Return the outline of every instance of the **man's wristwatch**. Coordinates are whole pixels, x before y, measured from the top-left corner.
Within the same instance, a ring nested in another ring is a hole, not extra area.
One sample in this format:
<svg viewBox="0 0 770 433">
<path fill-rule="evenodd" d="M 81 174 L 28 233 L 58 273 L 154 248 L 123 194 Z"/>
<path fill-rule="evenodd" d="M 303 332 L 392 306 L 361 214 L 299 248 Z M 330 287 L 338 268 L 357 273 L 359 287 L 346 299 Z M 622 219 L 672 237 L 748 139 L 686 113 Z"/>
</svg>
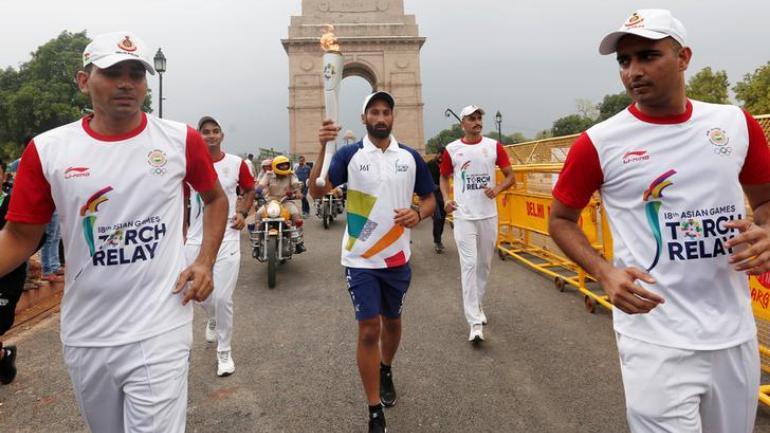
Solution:
<svg viewBox="0 0 770 433">
<path fill-rule="evenodd" d="M 418 222 L 419 222 L 423 219 L 420 211 L 420 207 L 417 205 L 412 204 L 410 207 L 413 210 L 417 213 L 418 217 Z"/>
</svg>

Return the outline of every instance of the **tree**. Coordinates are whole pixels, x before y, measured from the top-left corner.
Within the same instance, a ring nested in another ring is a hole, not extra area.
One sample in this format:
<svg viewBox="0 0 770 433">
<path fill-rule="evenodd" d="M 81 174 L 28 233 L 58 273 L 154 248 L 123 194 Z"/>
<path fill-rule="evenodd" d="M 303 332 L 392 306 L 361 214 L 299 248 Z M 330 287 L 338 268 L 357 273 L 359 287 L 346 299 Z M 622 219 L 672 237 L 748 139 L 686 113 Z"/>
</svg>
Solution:
<svg viewBox="0 0 770 433">
<path fill-rule="evenodd" d="M 584 131 L 594 124 L 594 120 L 590 118 L 577 114 L 573 114 L 561 118 L 554 121 L 551 131 L 553 136 L 561 136 L 579 133 Z"/>
<path fill-rule="evenodd" d="M 459 124 L 453 124 L 452 126 L 441 131 L 435 136 L 427 141 L 426 148 L 426 153 L 430 154 L 434 154 L 445 147 L 448 144 L 464 136 L 464 133 Z"/>
<path fill-rule="evenodd" d="M 41 46 L 32 54 L 32 58 L 20 66 L 18 70 L 11 68 L 0 70 L 0 154 L 17 157 L 25 140 L 32 136 L 76 120 L 89 110 L 90 99 L 79 91 L 74 79 L 76 73 L 82 66 L 82 52 L 90 41 L 85 32 L 73 33 L 64 30 L 60 35 Z M 142 110 L 150 112 L 151 99 L 149 93 Z"/>
<path fill-rule="evenodd" d="M 503 134 L 501 138 L 498 133 L 499 132 L 493 131 L 485 134 L 486 137 L 498 140 L 501 144 L 506 145 L 515 144 L 524 142 L 529 140 L 520 132 L 515 132 L 509 135 Z"/>
<path fill-rule="evenodd" d="M 729 84 L 726 71 L 722 70 L 715 73 L 710 67 L 706 67 L 691 77 L 686 87 L 686 91 L 689 98 L 705 102 L 721 104 L 729 104 L 728 92 Z"/>
<path fill-rule="evenodd" d="M 743 80 L 738 82 L 733 88 L 737 99 L 743 102 L 743 107 L 748 111 L 754 114 L 770 114 L 770 61 L 767 64 L 759 68 L 752 74 L 746 74 Z"/>
<path fill-rule="evenodd" d="M 607 119 L 622 111 L 630 105 L 633 101 L 631 97 L 624 91 L 616 94 L 611 94 L 605 95 L 602 101 L 597 106 L 599 113 L 597 120 L 599 122 Z"/>
<path fill-rule="evenodd" d="M 581 98 L 576 100 L 576 108 L 578 113 L 583 117 L 592 119 L 596 119 L 599 115 L 598 106 L 592 103 L 591 100 L 585 98 Z"/>
</svg>

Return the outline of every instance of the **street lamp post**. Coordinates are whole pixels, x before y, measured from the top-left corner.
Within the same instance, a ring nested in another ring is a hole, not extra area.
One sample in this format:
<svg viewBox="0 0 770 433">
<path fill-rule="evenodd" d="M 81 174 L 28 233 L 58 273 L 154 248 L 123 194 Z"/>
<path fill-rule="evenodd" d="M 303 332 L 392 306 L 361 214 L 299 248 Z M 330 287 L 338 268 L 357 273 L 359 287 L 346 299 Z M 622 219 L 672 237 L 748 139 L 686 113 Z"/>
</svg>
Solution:
<svg viewBox="0 0 770 433">
<path fill-rule="evenodd" d="M 449 118 L 450 116 L 450 115 L 455 117 L 457 119 L 458 123 L 461 123 L 461 119 L 460 118 L 452 109 L 448 108 L 447 108 L 444 113 L 445 117 Z"/>
<path fill-rule="evenodd" d="M 496 114 L 495 119 L 498 131 L 499 141 L 501 143 L 503 142 L 502 137 L 501 129 L 502 121 L 502 116 L 499 110 L 498 110 Z"/>
<path fill-rule="evenodd" d="M 163 116 L 163 78 L 163 74 L 166 70 L 166 58 L 163 53 L 160 47 L 154 57 L 154 69 L 158 72 L 159 78 L 159 100 L 158 104 L 159 110 L 159 117 L 162 118 Z"/>
</svg>

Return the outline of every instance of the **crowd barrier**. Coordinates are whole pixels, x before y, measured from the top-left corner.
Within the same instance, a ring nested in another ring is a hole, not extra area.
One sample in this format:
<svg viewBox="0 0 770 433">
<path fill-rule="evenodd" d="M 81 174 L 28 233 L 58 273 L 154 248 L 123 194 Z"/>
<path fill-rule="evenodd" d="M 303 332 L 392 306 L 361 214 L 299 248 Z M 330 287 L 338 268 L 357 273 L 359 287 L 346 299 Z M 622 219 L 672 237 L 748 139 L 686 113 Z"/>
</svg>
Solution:
<svg viewBox="0 0 770 433">
<path fill-rule="evenodd" d="M 596 280 L 564 255 L 548 235 L 548 219 L 553 198 L 551 191 L 565 160 L 569 148 L 579 135 L 573 135 L 506 146 L 516 177 L 516 186 L 498 197 L 499 232 L 497 246 L 501 258 L 512 257 L 524 264 L 554 279 L 556 287 L 563 291 L 566 285 L 571 285 L 584 295 L 585 305 L 589 312 L 594 312 L 597 304 L 611 310 L 612 306 L 606 295 L 601 292 Z M 770 273 L 749 278 L 753 311 L 757 324 L 762 370 L 770 375 Z M 600 198 L 597 193 L 582 212 L 579 224 L 594 248 L 608 260 L 612 260 L 612 241 L 608 223 Z M 770 407 L 770 385 L 762 385 L 759 391 L 759 401 Z M 756 117 L 770 141 L 770 115 Z M 503 174 L 498 170 L 498 182 Z"/>
</svg>

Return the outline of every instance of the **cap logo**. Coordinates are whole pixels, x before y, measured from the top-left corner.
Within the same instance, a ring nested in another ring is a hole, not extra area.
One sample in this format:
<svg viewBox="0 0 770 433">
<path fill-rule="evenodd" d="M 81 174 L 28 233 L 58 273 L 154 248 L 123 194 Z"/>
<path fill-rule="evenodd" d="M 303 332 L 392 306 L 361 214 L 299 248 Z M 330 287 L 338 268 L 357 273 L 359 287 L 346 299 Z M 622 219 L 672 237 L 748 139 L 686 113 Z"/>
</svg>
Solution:
<svg viewBox="0 0 770 433">
<path fill-rule="evenodd" d="M 626 29 L 627 28 L 633 28 L 642 26 L 644 21 L 644 18 L 639 15 L 638 12 L 634 12 L 628 19 L 625 24 Z"/>
<path fill-rule="evenodd" d="M 122 41 L 118 44 L 118 48 L 125 51 L 129 52 L 133 52 L 136 51 L 137 47 L 127 34 Z"/>
</svg>

